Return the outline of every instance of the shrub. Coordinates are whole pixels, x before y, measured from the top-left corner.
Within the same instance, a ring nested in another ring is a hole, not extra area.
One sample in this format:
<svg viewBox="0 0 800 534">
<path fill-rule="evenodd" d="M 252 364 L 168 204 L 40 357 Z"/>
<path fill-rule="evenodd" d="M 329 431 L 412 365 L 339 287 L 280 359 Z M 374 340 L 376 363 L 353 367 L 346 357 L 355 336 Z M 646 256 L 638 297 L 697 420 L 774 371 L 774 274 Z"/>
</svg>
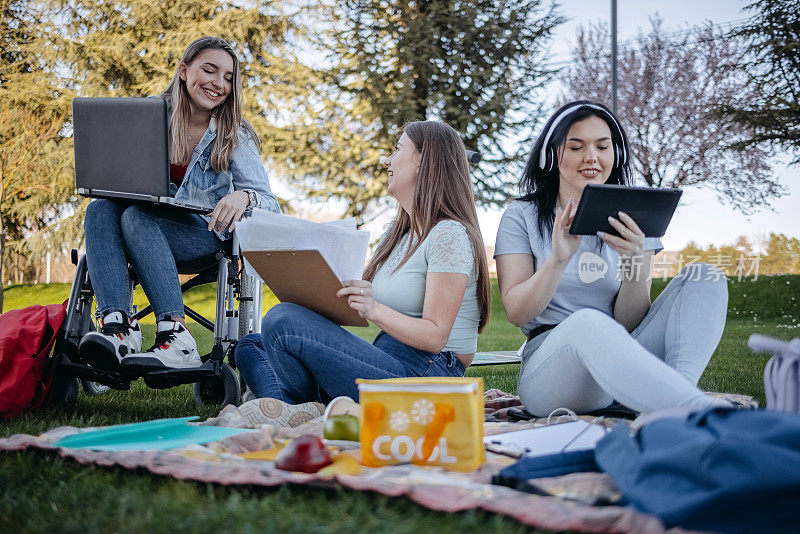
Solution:
<svg viewBox="0 0 800 534">
<path fill-rule="evenodd" d="M 797 325 L 800 321 L 800 275 L 789 274 L 787 275 L 762 275 L 757 277 L 728 277 L 728 288 L 729 292 L 728 319 L 778 320 L 785 324 Z M 651 294 L 653 299 L 662 291 L 669 281 L 658 278 L 653 281 Z"/>
</svg>

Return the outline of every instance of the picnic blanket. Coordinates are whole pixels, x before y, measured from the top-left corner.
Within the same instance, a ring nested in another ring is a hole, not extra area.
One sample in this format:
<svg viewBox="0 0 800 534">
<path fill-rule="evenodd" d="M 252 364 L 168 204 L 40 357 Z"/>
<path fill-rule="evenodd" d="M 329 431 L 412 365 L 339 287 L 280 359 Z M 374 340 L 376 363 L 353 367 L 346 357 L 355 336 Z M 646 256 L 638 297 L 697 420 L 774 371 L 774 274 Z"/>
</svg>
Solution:
<svg viewBox="0 0 800 534">
<path fill-rule="evenodd" d="M 665 532 L 664 525 L 656 518 L 616 504 L 622 495 L 604 473 L 578 473 L 534 481 L 538 495 L 490 484 L 492 476 L 516 460 L 507 456 L 487 452 L 486 463 L 478 470 L 468 474 L 450 472 L 437 468 L 400 465 L 378 468 L 365 468 L 357 475 L 326 475 L 297 473 L 276 469 L 272 461 L 246 459 L 238 454 L 268 449 L 280 440 L 304 434 L 322 435 L 322 420 L 313 420 L 293 428 L 253 424 L 247 420 L 259 420 L 253 413 L 259 403 L 257 399 L 239 407 L 226 406 L 218 416 L 203 423 L 224 426 L 262 427 L 258 431 L 231 436 L 220 441 L 168 450 L 134 451 L 108 451 L 54 447 L 54 443 L 64 437 L 94 429 L 59 427 L 38 436 L 18 434 L 0 440 L 0 450 L 36 449 L 53 452 L 81 463 L 129 469 L 145 469 L 155 474 L 181 479 L 230 485 L 248 484 L 266 486 L 297 484 L 326 487 L 338 485 L 355 490 L 374 491 L 389 496 L 405 496 L 420 505 L 436 511 L 455 512 L 476 508 L 505 515 L 527 525 L 555 530 L 568 530 L 586 532 L 623 532 L 654 533 Z M 546 419 L 515 423 L 504 415 L 508 408 L 520 405 L 518 397 L 493 389 L 485 392 L 486 435 L 547 424 Z M 602 424 L 610 425 L 618 422 L 607 419 Z M 686 532 L 677 528 L 669 532 Z"/>
</svg>

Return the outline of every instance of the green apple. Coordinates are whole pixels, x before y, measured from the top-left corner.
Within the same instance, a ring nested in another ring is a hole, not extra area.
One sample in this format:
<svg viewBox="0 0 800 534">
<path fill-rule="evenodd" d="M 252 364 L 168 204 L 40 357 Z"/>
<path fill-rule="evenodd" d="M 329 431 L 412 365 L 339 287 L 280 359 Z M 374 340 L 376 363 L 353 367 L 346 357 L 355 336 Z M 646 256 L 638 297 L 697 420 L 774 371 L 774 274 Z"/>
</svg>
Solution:
<svg viewBox="0 0 800 534">
<path fill-rule="evenodd" d="M 355 415 L 347 414 L 341 414 L 339 415 L 332 415 L 327 418 L 324 425 L 323 435 L 325 439 L 336 440 L 359 441 L 359 419 Z"/>
</svg>

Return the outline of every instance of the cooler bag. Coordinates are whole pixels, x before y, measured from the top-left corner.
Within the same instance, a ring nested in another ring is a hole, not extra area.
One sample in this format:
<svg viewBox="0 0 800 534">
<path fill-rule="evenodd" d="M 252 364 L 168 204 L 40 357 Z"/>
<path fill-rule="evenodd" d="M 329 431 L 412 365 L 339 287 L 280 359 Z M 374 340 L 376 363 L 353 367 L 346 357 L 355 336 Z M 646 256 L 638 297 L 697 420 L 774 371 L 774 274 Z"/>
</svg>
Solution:
<svg viewBox="0 0 800 534">
<path fill-rule="evenodd" d="M 361 412 L 360 433 L 363 466 L 376 467 L 407 462 L 419 465 L 439 466 L 449 470 L 467 472 L 478 468 L 484 461 L 485 454 L 483 442 L 483 378 L 425 377 L 376 380 L 358 379 Z"/>
</svg>

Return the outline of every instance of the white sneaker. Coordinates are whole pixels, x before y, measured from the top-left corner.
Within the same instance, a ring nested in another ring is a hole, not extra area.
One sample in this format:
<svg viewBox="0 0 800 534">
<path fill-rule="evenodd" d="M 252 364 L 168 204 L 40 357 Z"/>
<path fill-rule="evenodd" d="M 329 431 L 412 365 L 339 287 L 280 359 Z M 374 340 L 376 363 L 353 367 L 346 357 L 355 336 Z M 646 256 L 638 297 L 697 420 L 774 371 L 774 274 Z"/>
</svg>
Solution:
<svg viewBox="0 0 800 534">
<path fill-rule="evenodd" d="M 142 371 L 179 368 L 195 368 L 202 364 L 195 340 L 184 325 L 176 321 L 159 321 L 157 325 L 157 331 L 154 345 L 147 351 L 137 355 L 126 358 L 123 364 L 126 369 L 132 369 L 137 368 Z"/>
<path fill-rule="evenodd" d="M 250 386 L 246 386 L 244 392 L 242 393 L 241 404 L 243 404 L 251 400 L 257 399 L 256 398 L 254 394 L 249 387 Z"/>
<path fill-rule="evenodd" d="M 118 369 L 122 360 L 132 354 L 141 352 L 142 340 L 141 330 L 138 321 L 132 320 L 123 312 L 113 312 L 104 316 L 99 323 L 99 331 L 87 333 L 79 343 L 79 359 L 88 363 L 94 367 L 101 369 Z"/>
</svg>

